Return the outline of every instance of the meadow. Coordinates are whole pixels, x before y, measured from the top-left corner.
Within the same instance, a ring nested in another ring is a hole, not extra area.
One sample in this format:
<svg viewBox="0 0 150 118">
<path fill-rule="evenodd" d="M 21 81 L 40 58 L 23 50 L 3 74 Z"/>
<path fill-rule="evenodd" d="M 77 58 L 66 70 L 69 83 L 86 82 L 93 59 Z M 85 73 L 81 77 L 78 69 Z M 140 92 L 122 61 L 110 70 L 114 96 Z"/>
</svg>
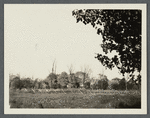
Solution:
<svg viewBox="0 0 150 118">
<path fill-rule="evenodd" d="M 9 94 L 9 98 L 10 108 L 61 108 L 65 109 L 72 108 L 82 108 L 86 109 L 91 108 L 104 108 L 111 109 L 130 108 L 139 108 L 137 109 L 141 108 L 141 95 L 140 91 L 136 90 L 123 91 L 113 90 L 101 90 L 81 89 L 77 89 L 73 88 L 71 89 L 39 89 L 35 90 L 31 89 L 20 90 L 18 89 L 16 90 L 10 89 Z"/>
</svg>

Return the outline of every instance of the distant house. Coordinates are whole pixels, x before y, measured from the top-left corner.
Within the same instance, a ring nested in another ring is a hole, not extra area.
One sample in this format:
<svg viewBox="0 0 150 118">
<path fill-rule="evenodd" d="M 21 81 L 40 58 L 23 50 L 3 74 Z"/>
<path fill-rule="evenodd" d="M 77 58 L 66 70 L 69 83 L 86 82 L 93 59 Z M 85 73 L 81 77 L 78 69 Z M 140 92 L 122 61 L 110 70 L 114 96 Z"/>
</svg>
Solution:
<svg viewBox="0 0 150 118">
<path fill-rule="evenodd" d="M 80 71 L 79 71 L 75 73 L 75 76 L 81 79 L 84 79 L 85 73 Z"/>
<path fill-rule="evenodd" d="M 85 73 L 81 71 L 79 71 L 75 73 L 75 76 L 80 79 L 79 80 L 80 87 L 83 87 L 85 82 L 88 80 L 88 75 Z"/>
</svg>

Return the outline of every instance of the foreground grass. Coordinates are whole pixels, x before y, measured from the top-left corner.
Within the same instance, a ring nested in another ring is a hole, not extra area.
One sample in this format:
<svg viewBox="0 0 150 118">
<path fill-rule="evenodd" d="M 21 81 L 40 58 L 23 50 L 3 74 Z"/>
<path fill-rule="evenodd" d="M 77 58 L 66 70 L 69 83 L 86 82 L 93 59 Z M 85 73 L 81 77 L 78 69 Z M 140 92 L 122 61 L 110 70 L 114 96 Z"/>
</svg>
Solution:
<svg viewBox="0 0 150 118">
<path fill-rule="evenodd" d="M 86 94 L 83 94 L 78 92 L 74 93 L 70 92 L 66 92 L 66 94 L 60 92 L 60 93 L 55 92 L 47 93 L 42 93 L 36 92 L 36 93 L 17 91 L 10 91 L 10 98 L 9 100 L 11 109 L 12 108 L 112 108 L 141 108 L 141 95 L 139 94 L 132 94 L 135 92 L 131 92 L 127 94 L 118 94 L 109 92 L 109 94 L 108 95 L 105 91 L 97 93 L 88 93 L 86 90 Z"/>
</svg>

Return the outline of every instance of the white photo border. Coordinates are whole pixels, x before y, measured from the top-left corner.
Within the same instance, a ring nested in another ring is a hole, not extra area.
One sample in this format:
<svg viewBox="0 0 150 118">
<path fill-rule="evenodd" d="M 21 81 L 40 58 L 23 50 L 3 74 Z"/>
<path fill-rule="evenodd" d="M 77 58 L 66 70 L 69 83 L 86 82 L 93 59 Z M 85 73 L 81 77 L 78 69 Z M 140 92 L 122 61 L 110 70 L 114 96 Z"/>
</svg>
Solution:
<svg viewBox="0 0 150 118">
<path fill-rule="evenodd" d="M 130 4 L 35 4 L 40 6 L 39 7 L 42 5 L 50 5 L 50 7 L 58 7 L 59 9 L 63 8 L 62 9 L 72 8 L 72 10 L 77 9 L 134 9 L 138 9 L 142 10 L 142 60 L 142 77 L 141 96 L 141 109 L 10 109 L 9 104 L 9 74 L 8 70 L 5 66 L 5 50 L 6 46 L 5 43 L 4 44 L 4 114 L 147 114 L 147 4 L 132 4 L 128 3 Z M 23 5 L 21 4 L 4 4 L 4 25 L 5 23 L 5 9 L 8 8 L 7 6 L 11 7 L 11 5 Z M 5 42 L 5 25 L 4 27 L 4 42 Z M 32 5 L 30 4 L 25 4 L 28 5 Z"/>
</svg>

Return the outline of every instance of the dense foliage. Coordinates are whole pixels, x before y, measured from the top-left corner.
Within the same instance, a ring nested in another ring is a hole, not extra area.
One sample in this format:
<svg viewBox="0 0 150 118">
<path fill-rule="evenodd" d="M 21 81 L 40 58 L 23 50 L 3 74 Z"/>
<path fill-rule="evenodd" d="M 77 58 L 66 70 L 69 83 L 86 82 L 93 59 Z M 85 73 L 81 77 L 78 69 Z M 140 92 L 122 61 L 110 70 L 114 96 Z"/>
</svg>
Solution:
<svg viewBox="0 0 150 118">
<path fill-rule="evenodd" d="M 52 88 L 57 88 L 57 75 L 54 73 L 50 73 L 48 77 L 47 78 L 47 82 L 49 83 L 49 87 Z"/>
<path fill-rule="evenodd" d="M 97 28 L 97 34 L 101 34 L 103 38 L 103 44 L 101 44 L 101 46 L 106 54 L 110 52 L 115 51 L 119 54 L 118 55 L 114 55 L 114 57 L 110 58 L 108 56 L 100 54 L 97 54 L 96 58 L 105 66 L 111 69 L 115 66 L 117 67 L 122 74 L 129 73 L 131 77 L 136 69 L 139 73 L 141 70 L 141 10 L 109 10 L 89 9 L 82 9 L 80 10 L 73 10 L 72 14 L 77 20 L 77 22 L 81 21 L 82 22 L 86 25 L 87 24 L 91 24 L 96 30 Z"/>
<path fill-rule="evenodd" d="M 126 90 L 126 88 L 129 90 L 140 90 L 139 84 L 135 84 L 135 83 L 136 82 L 131 79 L 130 81 L 126 82 L 125 78 L 119 79 L 120 78 L 116 78 L 112 79 L 109 83 L 109 88 L 108 86 L 109 89 L 120 90 Z"/>
<path fill-rule="evenodd" d="M 92 86 L 92 89 L 101 89 L 106 90 L 108 86 L 108 80 L 102 79 L 98 80 L 97 79 L 96 84 L 95 82 Z"/>
<path fill-rule="evenodd" d="M 79 82 L 80 84 L 79 80 L 80 81 L 78 77 L 75 76 L 75 74 L 71 74 L 71 76 L 70 74 L 68 78 L 71 88 L 79 88 L 80 86 Z"/>
<path fill-rule="evenodd" d="M 58 81 L 59 86 L 60 84 L 60 88 L 67 88 L 67 85 L 69 81 L 68 80 L 68 74 L 66 72 L 62 72 L 58 77 L 57 81 Z"/>
<path fill-rule="evenodd" d="M 10 82 L 10 87 L 13 89 L 21 89 L 22 87 L 21 81 L 19 76 L 18 78 L 17 76 L 13 78 Z"/>
</svg>

